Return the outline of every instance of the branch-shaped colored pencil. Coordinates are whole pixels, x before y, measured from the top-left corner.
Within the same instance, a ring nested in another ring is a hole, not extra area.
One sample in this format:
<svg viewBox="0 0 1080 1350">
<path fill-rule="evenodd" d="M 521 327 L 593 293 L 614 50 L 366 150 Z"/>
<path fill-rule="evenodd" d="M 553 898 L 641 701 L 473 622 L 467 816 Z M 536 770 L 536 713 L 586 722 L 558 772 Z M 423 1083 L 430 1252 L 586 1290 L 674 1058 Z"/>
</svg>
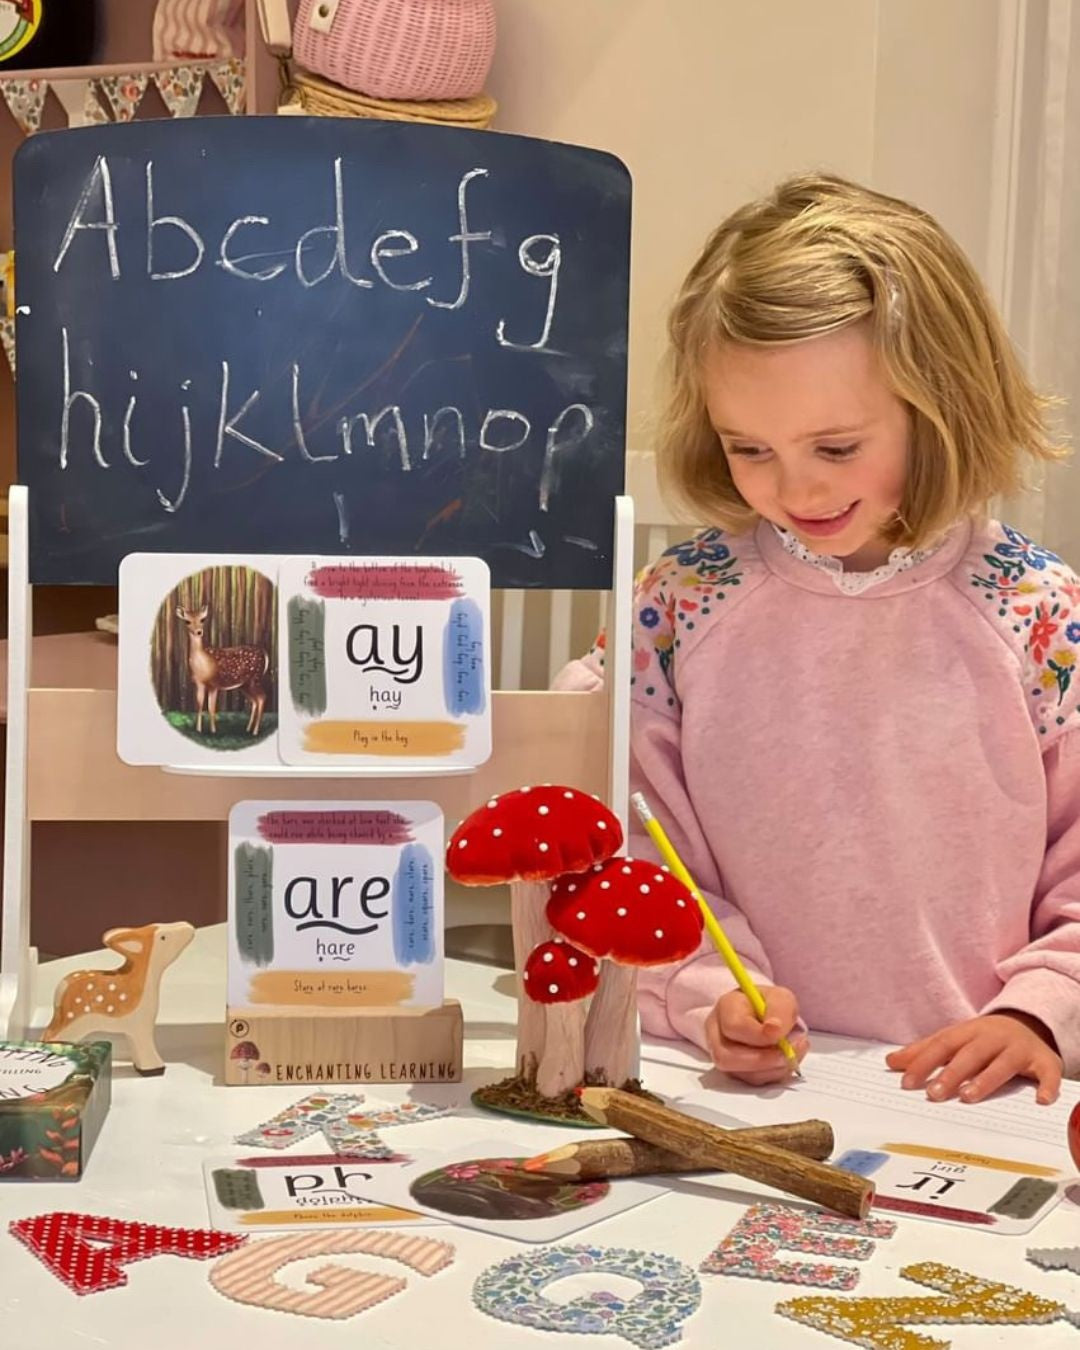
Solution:
<svg viewBox="0 0 1080 1350">
<path fill-rule="evenodd" d="M 716 1171 L 714 1165 L 692 1160 L 634 1137 L 578 1141 L 528 1159 L 520 1164 L 522 1170 L 581 1181 L 622 1177 Z M 827 1159 L 834 1147 L 833 1129 L 827 1122 L 816 1120 L 732 1130 L 732 1136 L 769 1144 L 818 1160 Z"/>
<path fill-rule="evenodd" d="M 599 1122 L 696 1161 L 769 1185 L 783 1192 L 816 1202 L 841 1214 L 861 1220 L 867 1217 L 875 1192 L 874 1183 L 860 1175 L 745 1137 L 634 1094 L 611 1088 L 584 1087 L 577 1090 L 585 1112 Z"/>
</svg>

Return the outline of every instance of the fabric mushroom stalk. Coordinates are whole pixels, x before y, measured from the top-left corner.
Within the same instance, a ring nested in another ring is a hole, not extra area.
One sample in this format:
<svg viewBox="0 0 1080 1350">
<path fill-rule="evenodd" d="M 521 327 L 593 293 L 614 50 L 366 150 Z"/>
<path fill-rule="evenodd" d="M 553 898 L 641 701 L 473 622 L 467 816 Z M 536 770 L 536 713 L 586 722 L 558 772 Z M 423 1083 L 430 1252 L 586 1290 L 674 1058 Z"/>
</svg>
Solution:
<svg viewBox="0 0 1080 1350">
<path fill-rule="evenodd" d="M 585 1005 L 580 994 L 572 1002 L 542 1003 L 529 996 L 525 975 L 530 954 L 553 935 L 545 913 L 551 882 L 567 873 L 581 873 L 617 853 L 624 840 L 620 819 L 592 795 L 561 785 L 526 786 L 494 797 L 465 818 L 451 836 L 445 857 L 449 874 L 463 885 L 509 884 L 515 960 L 519 981 L 517 1064 L 523 1079 L 535 1079 L 539 1094 L 553 1097 L 580 1084 L 580 1054 L 568 1058 L 567 1047 L 573 1040 L 584 1046 Z"/>
<path fill-rule="evenodd" d="M 580 950 L 596 958 L 605 958 L 597 989 L 588 1012 L 584 1037 L 584 1070 L 593 1081 L 599 1078 L 618 1088 L 636 1073 L 638 1053 L 637 968 L 680 961 L 699 947 L 704 924 L 693 894 L 665 869 L 654 862 L 616 856 L 581 875 L 566 875 L 553 884 L 546 912 L 551 928 Z"/>
</svg>

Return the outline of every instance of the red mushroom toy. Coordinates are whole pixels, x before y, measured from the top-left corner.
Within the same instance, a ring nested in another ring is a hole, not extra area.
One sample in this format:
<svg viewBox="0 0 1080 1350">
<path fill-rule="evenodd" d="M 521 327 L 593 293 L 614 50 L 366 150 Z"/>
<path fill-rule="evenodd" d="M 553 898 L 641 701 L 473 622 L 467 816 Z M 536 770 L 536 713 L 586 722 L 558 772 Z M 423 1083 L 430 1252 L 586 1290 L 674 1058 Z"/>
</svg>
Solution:
<svg viewBox="0 0 1080 1350">
<path fill-rule="evenodd" d="M 496 796 L 470 814 L 453 833 L 446 852 L 447 872 L 464 885 L 510 884 L 515 963 L 524 986 L 526 960 L 533 949 L 552 935 L 544 910 L 551 881 L 567 873 L 581 873 L 617 853 L 624 839 L 620 820 L 595 797 L 564 785 L 528 786 Z M 519 998 L 517 1062 L 522 1079 L 533 1080 L 542 1097 L 555 1097 L 582 1082 L 584 1048 L 584 1004 L 578 1000 L 548 1015 L 548 1008 L 530 998 Z M 546 1045 L 549 1023 L 559 1025 L 559 1034 Z M 576 1038 L 570 1023 L 581 1022 Z M 577 1040 L 576 1054 L 568 1048 Z"/>
<path fill-rule="evenodd" d="M 599 977 L 599 964 L 592 956 L 560 938 L 539 944 L 528 957 L 523 975 L 528 996 L 535 1002 L 548 1005 L 574 1001 L 588 996 L 596 990 Z"/>
<path fill-rule="evenodd" d="M 616 856 L 580 875 L 566 875 L 554 883 L 545 913 L 553 930 L 590 957 L 607 958 L 585 1026 L 584 1067 L 589 1076 L 619 1086 L 633 1073 L 636 1059 L 636 968 L 677 962 L 698 949 L 704 922 L 695 898 L 680 881 L 654 862 Z M 537 996 L 531 982 L 527 991 L 533 997 Z"/>
</svg>

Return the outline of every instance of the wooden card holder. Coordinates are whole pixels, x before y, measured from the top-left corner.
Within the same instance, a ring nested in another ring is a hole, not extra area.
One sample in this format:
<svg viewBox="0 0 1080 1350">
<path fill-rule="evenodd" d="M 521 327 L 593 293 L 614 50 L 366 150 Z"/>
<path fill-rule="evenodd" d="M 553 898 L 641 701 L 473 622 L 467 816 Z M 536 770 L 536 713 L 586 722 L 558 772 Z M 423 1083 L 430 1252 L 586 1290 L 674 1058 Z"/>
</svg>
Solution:
<svg viewBox="0 0 1080 1350">
<path fill-rule="evenodd" d="M 463 1019 L 460 1002 L 448 999 L 440 1007 L 360 1007 L 353 1009 L 323 1008 L 299 1012 L 294 1008 L 228 1009 L 224 1081 L 228 1085 L 292 1085 L 308 1087 L 330 1084 L 457 1082 L 462 1079 Z"/>
<path fill-rule="evenodd" d="M 95 687 L 32 688 L 30 667 L 33 587 L 30 582 L 28 488 L 18 483 L 10 489 L 9 629 L 5 825 L 0 923 L 0 1039 L 27 1039 L 34 1021 L 36 953 L 31 945 L 30 827 L 33 819 L 225 819 L 234 803 L 251 795 L 254 781 L 275 781 L 282 798 L 340 798 L 344 781 L 362 779 L 379 797 L 413 797 L 418 780 L 429 779 L 423 792 L 458 819 L 487 799 L 529 781 L 568 781 L 602 793 L 625 827 L 628 815 L 629 708 L 633 574 L 633 501 L 625 496 L 614 498 L 615 536 L 612 590 L 608 607 L 608 691 L 598 706 L 592 693 L 498 691 L 493 694 L 493 754 L 488 762 L 469 774 L 371 774 L 302 766 L 129 766 L 116 757 L 116 683 Z M 232 1085 L 279 1084 L 315 1089 L 324 1084 L 456 1082 L 462 1079 L 463 1018 L 460 1003 L 449 999 L 434 1007 L 377 1006 L 304 1010 L 273 1005 L 227 1008 L 223 1083 Z M 606 726 L 596 727 L 598 709 L 606 709 Z"/>
</svg>

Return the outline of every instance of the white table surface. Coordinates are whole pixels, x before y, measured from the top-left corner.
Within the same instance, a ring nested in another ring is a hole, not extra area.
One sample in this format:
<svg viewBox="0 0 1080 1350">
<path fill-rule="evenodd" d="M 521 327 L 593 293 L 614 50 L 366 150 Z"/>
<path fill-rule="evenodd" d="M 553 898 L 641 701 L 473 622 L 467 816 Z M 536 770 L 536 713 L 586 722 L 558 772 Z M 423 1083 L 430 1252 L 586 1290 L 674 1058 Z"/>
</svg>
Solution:
<svg viewBox="0 0 1080 1350">
<path fill-rule="evenodd" d="M 455 1244 L 455 1263 L 429 1281 L 411 1273 L 406 1291 L 351 1320 L 334 1322 L 245 1307 L 221 1297 L 208 1283 L 209 1263 L 164 1256 L 128 1265 L 126 1288 L 77 1297 L 5 1230 L 11 1219 L 62 1209 L 170 1225 L 209 1227 L 201 1164 L 206 1157 L 245 1152 L 232 1139 L 304 1095 L 297 1087 L 225 1087 L 218 1080 L 224 1033 L 224 929 L 206 928 L 164 978 L 157 1043 L 169 1066 L 164 1077 L 141 1079 L 123 1061 L 114 1066 L 112 1106 L 84 1178 L 76 1183 L 0 1183 L 0 1342 L 2 1350 L 56 1350 L 98 1346 L 113 1350 L 234 1350 L 250 1345 L 266 1350 L 313 1346 L 361 1346 L 366 1350 L 524 1350 L 558 1344 L 600 1350 L 628 1344 L 617 1337 L 546 1335 L 493 1320 L 471 1305 L 473 1281 L 489 1265 L 530 1246 L 451 1225 L 421 1231 Z M 497 1134 L 508 1152 L 532 1153 L 588 1135 L 476 1112 L 467 1102 L 473 1087 L 505 1076 L 514 1058 L 512 975 L 489 967 L 447 962 L 447 993 L 462 999 L 466 1017 L 465 1082 L 416 1088 L 416 1098 L 461 1106 L 452 1117 L 392 1129 L 399 1147 L 446 1147 L 448 1158 L 470 1156 L 470 1141 Z M 1080 1307 L 1080 1276 L 1038 1269 L 1025 1260 L 1026 1248 L 1080 1245 L 1080 1206 L 1070 1197 L 1027 1236 L 1011 1237 L 901 1218 L 894 1238 L 879 1242 L 853 1294 L 878 1295 L 929 1292 L 897 1276 L 901 1265 L 934 1259 Z M 763 1190 L 730 1177 L 677 1181 L 648 1203 L 578 1232 L 565 1241 L 644 1248 L 671 1254 L 695 1268 Z M 774 1314 L 775 1303 L 813 1290 L 771 1282 L 702 1275 L 702 1305 L 684 1327 L 681 1346 L 741 1350 L 826 1350 L 843 1343 Z M 725 1092 L 692 1056 L 645 1045 L 642 1074 L 651 1089 L 717 1113 L 748 1116 L 746 1097 Z M 927 1326 L 924 1331 L 958 1346 L 1078 1350 L 1080 1332 L 1061 1322 L 1039 1327 Z M 38 1001 L 49 1000 L 54 981 L 67 970 L 96 963 L 96 955 L 49 963 L 39 973 Z M 299 1285 L 305 1270 L 328 1262 L 354 1264 L 353 1257 L 324 1258 L 291 1266 L 280 1278 Z M 389 1084 L 366 1088 L 369 1100 L 401 1101 L 410 1090 Z M 601 1282 L 574 1278 L 552 1291 L 564 1302 Z M 407 1274 L 397 1264 L 363 1256 L 355 1262 Z M 842 1148 L 845 1110 L 840 1103 L 831 1118 Z M 607 1286 L 632 1292 L 634 1285 L 607 1277 Z M 983 1146 L 1003 1153 L 1000 1137 Z M 37 1027 L 48 1019 L 41 1001 Z M 294 1151 L 313 1151 L 309 1140 Z"/>
</svg>

